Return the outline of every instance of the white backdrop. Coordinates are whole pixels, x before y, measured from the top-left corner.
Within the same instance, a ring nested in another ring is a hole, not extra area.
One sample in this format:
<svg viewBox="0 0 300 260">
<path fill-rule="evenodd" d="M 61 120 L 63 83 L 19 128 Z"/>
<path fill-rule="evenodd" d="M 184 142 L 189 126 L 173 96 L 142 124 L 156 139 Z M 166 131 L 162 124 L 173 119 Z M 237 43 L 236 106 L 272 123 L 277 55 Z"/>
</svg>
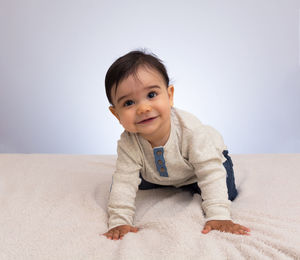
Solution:
<svg viewBox="0 0 300 260">
<path fill-rule="evenodd" d="M 300 152 L 300 28 L 300 0 L 241 0 L 146 1 L 132 0 L 118 1 L 74 0 L 32 1 L 0 0 L 0 153 L 58 153 L 115 154 L 117 141 L 122 128 L 109 112 L 104 87 L 104 79 L 107 69 L 116 58 L 136 48 L 146 48 L 158 55 L 165 63 L 175 88 L 175 106 L 192 112 L 204 123 L 212 125 L 222 133 L 231 153 L 289 153 Z"/>
</svg>

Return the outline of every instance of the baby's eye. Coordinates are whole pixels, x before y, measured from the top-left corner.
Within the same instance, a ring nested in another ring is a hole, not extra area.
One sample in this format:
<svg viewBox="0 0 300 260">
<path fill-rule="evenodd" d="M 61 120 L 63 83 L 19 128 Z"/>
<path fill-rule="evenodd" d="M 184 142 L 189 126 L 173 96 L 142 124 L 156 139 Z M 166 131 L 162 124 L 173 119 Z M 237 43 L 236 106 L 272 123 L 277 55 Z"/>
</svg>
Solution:
<svg viewBox="0 0 300 260">
<path fill-rule="evenodd" d="M 155 92 L 151 92 L 148 94 L 148 98 L 153 98 L 157 96 L 157 93 Z"/>
<path fill-rule="evenodd" d="M 126 100 L 128 101 L 125 101 L 124 106 L 126 107 L 130 106 L 134 104 L 134 101 L 130 100 Z"/>
</svg>

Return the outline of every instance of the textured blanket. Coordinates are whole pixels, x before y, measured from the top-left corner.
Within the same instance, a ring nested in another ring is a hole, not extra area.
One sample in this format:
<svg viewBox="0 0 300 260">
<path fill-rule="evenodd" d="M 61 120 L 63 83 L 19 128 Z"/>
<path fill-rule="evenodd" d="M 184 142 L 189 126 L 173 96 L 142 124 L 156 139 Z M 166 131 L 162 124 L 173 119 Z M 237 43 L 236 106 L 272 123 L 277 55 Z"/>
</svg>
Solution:
<svg viewBox="0 0 300 260">
<path fill-rule="evenodd" d="M 114 170 L 115 156 L 78 155 L 45 155 L 1 154 L 0 159 L 0 259 L 8 260 L 13 259 L 73 259 L 205 259 L 300 259 L 300 154 L 232 155 L 239 196 L 232 204 L 232 217 L 234 221 L 251 229 L 251 236 L 243 236 L 213 231 L 206 235 L 201 233 L 205 220 L 201 207 L 201 198 L 198 194 L 193 196 L 189 192 L 171 188 L 141 191 L 137 192 L 135 225 L 141 229 L 138 233 L 128 233 L 123 240 L 112 241 L 101 235 L 107 231 L 107 205 L 112 174 Z"/>
</svg>

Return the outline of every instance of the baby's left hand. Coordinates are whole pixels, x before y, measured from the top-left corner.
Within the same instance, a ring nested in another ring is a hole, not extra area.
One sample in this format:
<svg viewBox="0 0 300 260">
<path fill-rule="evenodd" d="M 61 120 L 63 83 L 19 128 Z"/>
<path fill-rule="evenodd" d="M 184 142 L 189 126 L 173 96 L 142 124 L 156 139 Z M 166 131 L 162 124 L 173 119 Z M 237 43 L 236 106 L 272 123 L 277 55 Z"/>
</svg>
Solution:
<svg viewBox="0 0 300 260">
<path fill-rule="evenodd" d="M 250 229 L 241 225 L 237 224 L 236 224 L 230 220 L 213 220 L 206 222 L 206 223 L 202 231 L 203 234 L 206 234 L 212 230 L 218 230 L 222 232 L 226 232 L 235 234 L 246 235 L 251 235 L 247 232 L 250 232 Z"/>
</svg>

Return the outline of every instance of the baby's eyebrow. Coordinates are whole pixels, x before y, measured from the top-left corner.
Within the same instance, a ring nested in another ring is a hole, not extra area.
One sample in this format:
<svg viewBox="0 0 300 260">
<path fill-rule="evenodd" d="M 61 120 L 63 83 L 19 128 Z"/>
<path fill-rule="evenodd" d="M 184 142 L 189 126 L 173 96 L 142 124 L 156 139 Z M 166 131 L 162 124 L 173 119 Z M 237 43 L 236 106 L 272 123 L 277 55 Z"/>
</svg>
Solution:
<svg viewBox="0 0 300 260">
<path fill-rule="evenodd" d="M 130 96 L 130 94 L 128 94 L 123 96 L 122 96 L 118 98 L 117 103 L 120 103 L 121 100 L 126 98 Z"/>
<path fill-rule="evenodd" d="M 146 89 L 160 89 L 161 87 L 157 85 L 154 85 L 150 86 L 144 88 Z"/>
</svg>

